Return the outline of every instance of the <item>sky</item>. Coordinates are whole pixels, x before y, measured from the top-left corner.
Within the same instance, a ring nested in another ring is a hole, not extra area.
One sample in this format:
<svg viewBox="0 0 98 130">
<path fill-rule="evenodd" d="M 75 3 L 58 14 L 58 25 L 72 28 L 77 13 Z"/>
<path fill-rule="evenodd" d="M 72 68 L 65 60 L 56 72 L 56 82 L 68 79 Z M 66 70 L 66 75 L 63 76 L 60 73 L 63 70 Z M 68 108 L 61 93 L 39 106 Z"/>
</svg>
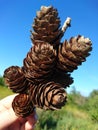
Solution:
<svg viewBox="0 0 98 130">
<path fill-rule="evenodd" d="M 50 6 L 51 5 L 58 10 L 60 19 L 61 19 L 61 26 L 62 26 L 67 17 L 71 17 L 72 21 L 71 22 L 71 27 L 67 29 L 62 39 L 63 42 L 66 38 L 68 40 L 73 36 L 77 36 L 78 34 L 83 35 L 86 37 L 89 37 L 92 42 L 92 45 L 93 49 L 90 56 L 86 58 L 88 60 L 81 65 L 83 66 L 79 66 L 77 70 L 76 70 L 71 74 L 74 79 L 74 83 L 69 87 L 71 88 L 67 91 L 71 91 L 72 87 L 75 86 L 76 90 L 80 92 L 82 95 L 87 96 L 95 89 L 98 89 L 98 0 L 34 0 L 36 1 L 30 0 L 0 0 L 0 75 L 3 76 L 4 70 L 10 66 L 15 65 L 20 66 L 20 68 L 23 64 L 23 60 L 26 56 L 27 52 L 31 49 L 30 31 L 32 28 L 33 21 L 36 16 L 36 11 L 40 10 L 40 8 L 42 5 L 46 6 Z"/>
</svg>

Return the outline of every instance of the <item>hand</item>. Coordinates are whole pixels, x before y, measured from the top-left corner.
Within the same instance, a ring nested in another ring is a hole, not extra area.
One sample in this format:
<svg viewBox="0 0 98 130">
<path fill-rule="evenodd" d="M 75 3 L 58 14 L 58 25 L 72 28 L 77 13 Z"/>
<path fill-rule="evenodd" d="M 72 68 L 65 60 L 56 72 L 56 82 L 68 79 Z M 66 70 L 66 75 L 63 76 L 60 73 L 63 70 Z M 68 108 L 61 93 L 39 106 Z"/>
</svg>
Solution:
<svg viewBox="0 0 98 130">
<path fill-rule="evenodd" d="M 37 120 L 37 116 L 35 111 L 29 116 L 25 118 L 19 117 L 16 116 L 12 108 L 12 102 L 14 98 L 16 95 L 13 95 L 9 96 L 5 98 L 0 101 L 0 130 L 34 130 L 34 126 Z"/>
</svg>

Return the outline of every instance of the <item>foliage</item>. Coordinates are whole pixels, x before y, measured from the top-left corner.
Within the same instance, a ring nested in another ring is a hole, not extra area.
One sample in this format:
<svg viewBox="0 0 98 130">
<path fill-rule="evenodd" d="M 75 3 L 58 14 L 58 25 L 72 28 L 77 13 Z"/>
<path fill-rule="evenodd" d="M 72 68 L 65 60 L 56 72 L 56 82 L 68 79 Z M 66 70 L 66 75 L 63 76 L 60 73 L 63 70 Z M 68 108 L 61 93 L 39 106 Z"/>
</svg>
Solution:
<svg viewBox="0 0 98 130">
<path fill-rule="evenodd" d="M 87 98 L 81 95 L 81 93 L 77 91 L 75 87 L 73 87 L 72 90 L 68 96 L 68 104 L 71 105 L 77 106 L 79 109 L 83 109 L 84 106 L 87 100 Z"/>
<path fill-rule="evenodd" d="M 39 113 L 38 111 L 39 121 L 36 126 L 35 130 L 97 130 L 98 128 L 97 122 L 98 116 L 98 97 L 97 99 L 98 92 L 95 91 L 91 93 L 89 97 L 86 97 L 82 96 L 79 92 L 78 93 L 74 87 L 73 88 L 71 92 L 68 96 L 69 99 L 67 105 L 62 109 L 58 111 L 42 111 Z"/>
<path fill-rule="evenodd" d="M 1 99 L 9 95 L 13 94 L 11 90 L 10 90 L 6 87 L 0 85 L 0 99 Z"/>
<path fill-rule="evenodd" d="M 0 76 L 0 85 L 5 86 L 4 80 L 2 76 Z"/>
<path fill-rule="evenodd" d="M 94 122 L 98 123 L 98 90 L 93 90 L 89 96 L 88 98 L 88 102 L 86 106 L 86 108 L 89 113 L 91 117 Z"/>
<path fill-rule="evenodd" d="M 39 121 L 36 126 L 35 130 L 96 130 L 98 129 L 98 125 L 93 123 L 91 119 L 90 118 L 87 113 L 81 110 L 79 110 L 75 107 L 70 107 L 72 106 L 68 105 L 66 106 L 62 109 L 58 111 L 42 111 L 39 115 Z"/>
</svg>

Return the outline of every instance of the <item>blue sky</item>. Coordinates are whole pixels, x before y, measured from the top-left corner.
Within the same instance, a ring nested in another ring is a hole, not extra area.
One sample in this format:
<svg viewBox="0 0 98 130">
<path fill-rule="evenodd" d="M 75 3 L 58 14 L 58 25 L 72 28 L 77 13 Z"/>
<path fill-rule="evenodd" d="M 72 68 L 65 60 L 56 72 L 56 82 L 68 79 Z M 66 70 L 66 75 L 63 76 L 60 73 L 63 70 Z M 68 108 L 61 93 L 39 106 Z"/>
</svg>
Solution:
<svg viewBox="0 0 98 130">
<path fill-rule="evenodd" d="M 74 78 L 74 83 L 70 88 L 73 86 L 84 95 L 88 95 L 93 89 L 98 89 L 98 0 L 60 0 L 62 1 L 54 0 L 34 0 L 36 1 L 30 0 L 0 0 L 0 75 L 3 75 L 4 70 L 8 67 L 14 65 L 22 66 L 23 64 L 23 60 L 25 57 L 31 46 L 30 33 L 31 28 L 32 30 L 32 26 L 33 20 L 36 15 L 36 11 L 39 10 L 41 5 L 43 5 L 47 6 L 51 5 L 58 9 L 60 20 L 61 18 L 61 25 L 62 25 L 67 17 L 71 17 L 72 21 L 71 23 L 71 27 L 67 30 L 62 40 L 63 41 L 64 39 L 68 39 L 72 36 L 76 36 L 79 34 L 86 36 L 84 37 L 89 37 L 92 41 L 93 45 L 93 49 L 91 53 L 91 56 L 87 58 L 87 61 L 80 66 L 79 65 L 78 70 L 76 70 L 71 74 Z"/>
</svg>

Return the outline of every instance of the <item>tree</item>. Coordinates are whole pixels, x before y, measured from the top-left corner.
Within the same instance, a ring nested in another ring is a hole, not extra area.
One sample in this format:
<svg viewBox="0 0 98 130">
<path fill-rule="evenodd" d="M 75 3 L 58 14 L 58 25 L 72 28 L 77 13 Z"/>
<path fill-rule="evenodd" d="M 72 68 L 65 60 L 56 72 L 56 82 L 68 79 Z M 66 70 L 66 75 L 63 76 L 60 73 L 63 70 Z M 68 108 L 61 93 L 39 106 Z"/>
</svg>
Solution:
<svg viewBox="0 0 98 130">
<path fill-rule="evenodd" d="M 79 107 L 83 108 L 84 105 L 86 101 L 86 97 L 82 96 L 80 92 L 77 91 L 75 87 L 73 87 L 69 95 L 69 103 L 72 104 L 74 104 Z M 71 102 L 72 103 L 70 103 L 70 102 Z"/>
<path fill-rule="evenodd" d="M 0 84 L 1 86 L 5 86 L 4 80 L 2 76 L 0 76 Z"/>
<path fill-rule="evenodd" d="M 87 108 L 91 116 L 92 120 L 98 123 L 98 90 L 93 90 L 89 96 L 88 99 Z"/>
</svg>

